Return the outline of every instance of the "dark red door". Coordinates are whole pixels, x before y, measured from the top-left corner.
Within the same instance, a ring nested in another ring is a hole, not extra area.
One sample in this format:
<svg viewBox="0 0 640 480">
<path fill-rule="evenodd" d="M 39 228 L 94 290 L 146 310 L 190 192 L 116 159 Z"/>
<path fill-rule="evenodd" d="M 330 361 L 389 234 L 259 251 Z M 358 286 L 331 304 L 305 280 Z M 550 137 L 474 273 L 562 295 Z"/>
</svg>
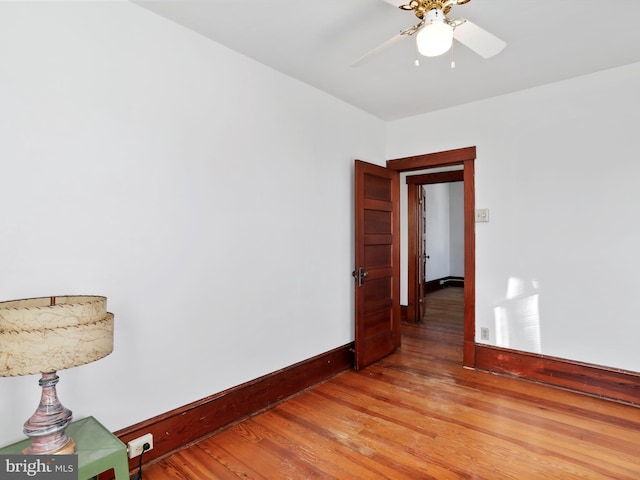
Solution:
<svg viewBox="0 0 640 480">
<path fill-rule="evenodd" d="M 419 233 L 417 258 L 418 262 L 417 295 L 417 299 L 418 305 L 416 322 L 421 322 L 424 317 L 425 301 L 425 285 L 426 263 L 427 258 L 426 251 L 426 201 L 424 193 L 424 189 L 422 185 L 417 185 L 418 197 L 418 219 L 417 229 Z"/>
<path fill-rule="evenodd" d="M 400 265 L 399 232 L 400 228 L 399 215 L 399 173 L 382 167 L 357 160 L 355 164 L 355 265 L 354 277 L 356 281 L 355 294 L 355 368 L 360 369 L 393 352 L 400 346 Z"/>
</svg>

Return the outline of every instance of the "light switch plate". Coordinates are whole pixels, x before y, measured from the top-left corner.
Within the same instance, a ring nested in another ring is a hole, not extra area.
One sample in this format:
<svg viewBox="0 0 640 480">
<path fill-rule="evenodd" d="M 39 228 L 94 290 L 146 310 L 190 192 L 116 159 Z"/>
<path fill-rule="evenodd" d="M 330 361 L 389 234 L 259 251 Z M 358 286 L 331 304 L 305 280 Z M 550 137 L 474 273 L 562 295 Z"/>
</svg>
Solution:
<svg viewBox="0 0 640 480">
<path fill-rule="evenodd" d="M 476 209 L 475 212 L 475 221 L 478 222 L 488 222 L 489 220 L 489 209 Z"/>
</svg>

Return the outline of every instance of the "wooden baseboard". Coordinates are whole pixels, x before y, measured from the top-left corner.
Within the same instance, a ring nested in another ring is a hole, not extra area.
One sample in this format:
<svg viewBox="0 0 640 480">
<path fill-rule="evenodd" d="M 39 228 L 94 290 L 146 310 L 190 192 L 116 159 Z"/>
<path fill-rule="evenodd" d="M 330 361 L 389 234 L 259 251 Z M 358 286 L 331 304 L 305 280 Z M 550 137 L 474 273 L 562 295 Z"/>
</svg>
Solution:
<svg viewBox="0 0 640 480">
<path fill-rule="evenodd" d="M 539 382 L 627 404 L 640 405 L 640 373 L 572 361 L 564 359 L 480 344 L 476 344 L 475 355 L 475 368 Z"/>
<path fill-rule="evenodd" d="M 353 343 L 351 343 L 243 384 L 115 432 L 116 436 L 125 444 L 129 441 L 147 433 L 153 433 L 154 449 L 144 454 L 144 463 L 148 463 L 168 455 L 200 439 L 207 437 L 220 429 L 235 423 L 332 376 L 353 367 Z M 137 469 L 139 458 L 133 458 L 129 464 L 130 470 Z"/>
<path fill-rule="evenodd" d="M 427 293 L 451 286 L 460 287 L 464 287 L 464 277 L 455 277 L 449 276 L 425 282 L 424 285 L 424 292 Z"/>
</svg>

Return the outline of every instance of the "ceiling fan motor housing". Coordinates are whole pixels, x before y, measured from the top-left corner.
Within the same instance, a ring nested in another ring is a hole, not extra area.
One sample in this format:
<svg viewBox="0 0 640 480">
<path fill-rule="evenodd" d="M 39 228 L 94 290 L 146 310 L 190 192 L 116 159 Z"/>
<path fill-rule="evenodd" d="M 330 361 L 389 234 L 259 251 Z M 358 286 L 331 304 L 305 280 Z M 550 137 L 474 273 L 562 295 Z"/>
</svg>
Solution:
<svg viewBox="0 0 640 480">
<path fill-rule="evenodd" d="M 400 8 L 407 10 L 413 10 L 415 14 L 419 19 L 423 19 L 429 11 L 434 10 L 442 11 L 445 15 L 449 13 L 454 2 L 450 0 L 413 0 Z"/>
</svg>

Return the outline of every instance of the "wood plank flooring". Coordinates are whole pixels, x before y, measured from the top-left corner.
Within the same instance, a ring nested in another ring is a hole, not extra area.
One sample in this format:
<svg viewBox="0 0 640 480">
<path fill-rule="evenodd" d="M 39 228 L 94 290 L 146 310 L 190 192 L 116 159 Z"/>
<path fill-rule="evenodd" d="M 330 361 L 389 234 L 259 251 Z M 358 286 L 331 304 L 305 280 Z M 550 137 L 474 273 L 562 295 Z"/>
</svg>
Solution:
<svg viewBox="0 0 640 480">
<path fill-rule="evenodd" d="M 462 301 L 462 289 L 453 287 L 429 294 L 425 319 L 421 325 L 404 325 L 401 350 L 359 372 L 345 372 L 239 424 L 235 425 L 144 469 L 145 480 L 228 479 L 394 479 L 519 479 L 640 479 L 640 409 L 532 383 L 462 368 L 462 315 L 458 308 Z"/>
</svg>

